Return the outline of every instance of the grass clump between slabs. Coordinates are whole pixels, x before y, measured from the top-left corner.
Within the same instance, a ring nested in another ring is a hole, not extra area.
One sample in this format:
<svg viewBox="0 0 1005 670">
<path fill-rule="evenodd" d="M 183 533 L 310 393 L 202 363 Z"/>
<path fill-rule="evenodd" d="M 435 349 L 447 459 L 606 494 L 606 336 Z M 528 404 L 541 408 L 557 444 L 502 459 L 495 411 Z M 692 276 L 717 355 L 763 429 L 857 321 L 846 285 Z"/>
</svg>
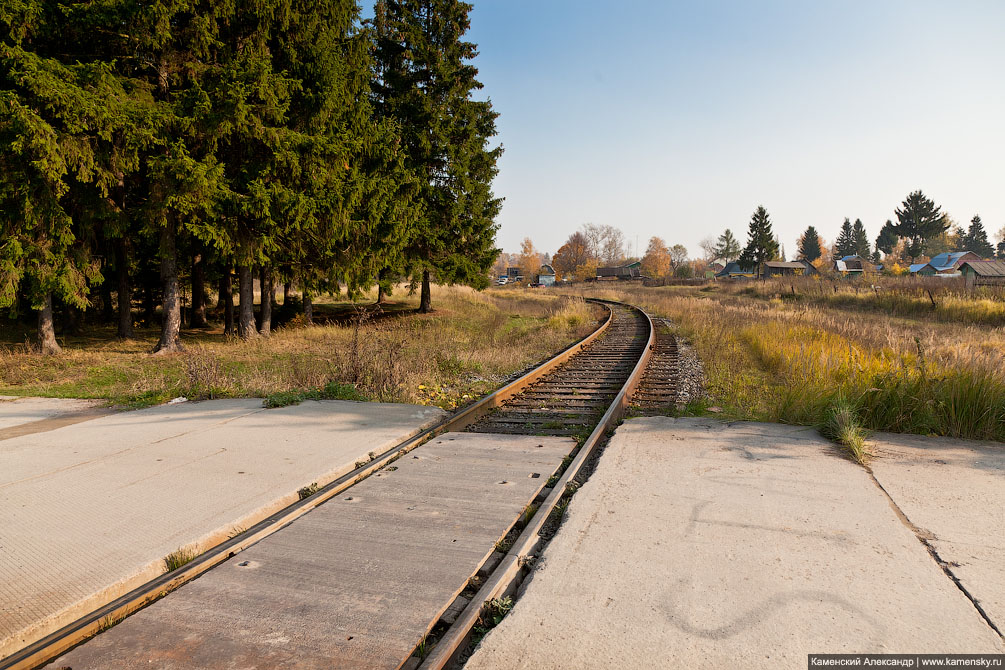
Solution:
<svg viewBox="0 0 1005 670">
<path fill-rule="evenodd" d="M 180 549 L 167 555 L 164 559 L 165 571 L 170 572 L 175 570 L 191 562 L 197 556 L 194 552 L 182 549 Z"/>
</svg>

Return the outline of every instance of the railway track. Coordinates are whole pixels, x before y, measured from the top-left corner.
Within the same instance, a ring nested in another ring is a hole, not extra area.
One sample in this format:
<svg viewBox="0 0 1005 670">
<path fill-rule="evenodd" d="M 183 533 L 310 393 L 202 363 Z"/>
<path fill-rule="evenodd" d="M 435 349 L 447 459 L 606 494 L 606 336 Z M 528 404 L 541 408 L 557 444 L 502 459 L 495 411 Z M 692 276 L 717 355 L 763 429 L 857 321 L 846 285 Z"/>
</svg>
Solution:
<svg viewBox="0 0 1005 670">
<path fill-rule="evenodd" d="M 610 310 L 607 318 L 592 334 L 516 380 L 415 437 L 400 444 L 306 498 L 273 515 L 185 565 L 125 595 L 0 662 L 0 670 L 36 668 L 104 629 L 111 620 L 117 621 L 202 574 L 277 531 L 436 436 L 449 431 L 578 437 L 579 445 L 562 472 L 556 472 L 539 496 L 537 515 L 519 526 L 504 557 L 480 568 L 480 587 L 452 617 L 448 628 L 441 622 L 437 643 L 419 666 L 428 669 L 450 667 L 463 654 L 486 603 L 514 592 L 543 543 L 541 531 L 567 492 L 567 487 L 627 409 L 657 346 L 656 331 L 649 316 L 637 308 L 619 303 L 596 301 Z"/>
<path fill-rule="evenodd" d="M 673 333 L 669 320 L 662 318 L 654 318 L 653 322 L 656 329 L 656 341 L 651 359 L 643 374 L 640 385 L 632 399 L 633 405 L 640 413 L 659 412 L 672 408 L 681 402 L 679 379 L 680 371 L 680 360 L 676 336 Z"/>
<path fill-rule="evenodd" d="M 586 347 L 573 358 L 553 371 L 530 384 L 518 394 L 467 428 L 470 432 L 575 436 L 585 437 L 592 431 L 611 403 L 625 385 L 648 344 L 650 333 L 649 321 L 644 314 L 635 308 L 619 304 L 611 304 L 610 324 L 607 332 Z"/>
</svg>

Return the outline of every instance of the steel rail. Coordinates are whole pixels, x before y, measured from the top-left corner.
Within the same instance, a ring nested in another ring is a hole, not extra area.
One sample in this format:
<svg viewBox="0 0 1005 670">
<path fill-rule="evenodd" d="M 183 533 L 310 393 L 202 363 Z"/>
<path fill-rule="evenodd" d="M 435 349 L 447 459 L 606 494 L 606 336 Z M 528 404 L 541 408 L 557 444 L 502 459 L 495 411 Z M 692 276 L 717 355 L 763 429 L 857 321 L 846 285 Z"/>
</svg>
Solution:
<svg viewBox="0 0 1005 670">
<path fill-rule="evenodd" d="M 649 326 L 649 338 L 642 354 L 625 384 L 574 458 L 508 552 L 451 626 L 437 642 L 419 666 L 419 670 L 439 670 L 452 667 L 467 647 L 474 629 L 488 601 L 514 594 L 522 580 L 524 568 L 541 550 L 545 541 L 539 534 L 565 492 L 567 486 L 580 471 L 601 442 L 606 432 L 615 426 L 624 414 L 653 354 L 655 346 L 656 331 L 652 319 L 645 311 L 633 306 L 629 306 L 644 316 Z M 611 304 L 620 304 L 609 301 L 602 301 Z"/>
<path fill-rule="evenodd" d="M 399 443 L 368 462 L 320 488 L 317 492 L 278 511 L 253 525 L 244 532 L 207 550 L 185 565 L 164 574 L 134 589 L 0 660 L 0 670 L 29 670 L 40 667 L 135 612 L 143 608 L 272 534 L 434 437 L 448 431 L 462 429 L 545 375 L 553 371 L 605 333 L 613 321 L 613 310 L 602 301 L 590 301 L 605 305 L 609 311 L 606 317 L 594 331 L 518 378 L 418 434 Z"/>
</svg>

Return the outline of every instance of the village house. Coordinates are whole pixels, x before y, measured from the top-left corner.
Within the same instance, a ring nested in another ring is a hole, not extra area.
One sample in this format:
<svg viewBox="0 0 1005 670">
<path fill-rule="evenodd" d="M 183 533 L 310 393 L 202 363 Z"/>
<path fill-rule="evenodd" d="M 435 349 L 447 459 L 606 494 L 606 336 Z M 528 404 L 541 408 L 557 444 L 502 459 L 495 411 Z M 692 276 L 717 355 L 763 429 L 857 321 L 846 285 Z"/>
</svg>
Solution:
<svg viewBox="0 0 1005 670">
<path fill-rule="evenodd" d="M 632 263 L 616 267 L 608 267 L 598 268 L 596 274 L 596 281 L 637 280 L 642 279 L 641 270 L 641 262 L 637 261 Z"/>
<path fill-rule="evenodd" d="M 541 266 L 538 275 L 537 283 L 546 286 L 551 286 L 555 284 L 556 278 L 556 274 L 554 269 L 549 263 Z"/>
<path fill-rule="evenodd" d="M 843 276 L 861 276 L 865 274 L 877 272 L 877 268 L 872 262 L 862 258 L 858 255 L 848 255 L 834 261 L 833 270 L 837 273 Z"/>
<path fill-rule="evenodd" d="M 1005 260 L 969 260 L 963 262 L 959 269 L 968 286 L 995 285 L 1005 285 Z"/>
<path fill-rule="evenodd" d="M 983 260 L 977 254 L 967 251 L 959 251 L 955 252 L 946 252 L 932 257 L 929 262 L 917 270 L 916 274 L 920 276 L 957 276 L 960 272 L 960 267 L 964 262 L 971 261 L 979 261 Z"/>
<path fill-rule="evenodd" d="M 722 270 L 715 274 L 715 279 L 747 279 L 756 277 L 756 269 L 741 267 L 737 261 L 728 262 Z"/>
<path fill-rule="evenodd" d="M 819 274 L 817 270 L 812 264 L 805 260 L 799 260 L 790 262 L 782 261 L 768 261 L 763 264 L 762 276 L 766 277 L 785 276 L 807 276 L 815 274 Z"/>
</svg>

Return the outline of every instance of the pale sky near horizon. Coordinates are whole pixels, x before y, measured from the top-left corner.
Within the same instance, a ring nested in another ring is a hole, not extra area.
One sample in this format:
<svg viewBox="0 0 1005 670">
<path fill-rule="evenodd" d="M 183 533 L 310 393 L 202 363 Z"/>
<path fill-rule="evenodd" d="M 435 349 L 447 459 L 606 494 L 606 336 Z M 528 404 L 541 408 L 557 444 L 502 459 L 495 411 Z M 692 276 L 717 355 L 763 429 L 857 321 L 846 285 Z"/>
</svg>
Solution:
<svg viewBox="0 0 1005 670">
<path fill-rule="evenodd" d="M 911 190 L 921 189 L 963 226 L 978 212 L 990 236 L 1005 225 L 1005 2 L 873 0 L 733 1 L 473 0 L 471 40 L 478 43 L 480 79 L 499 114 L 499 139 L 505 148 L 494 190 L 504 201 L 497 244 L 512 253 L 528 235 L 539 250 L 552 253 L 584 222 L 615 225 L 641 253 L 652 234 L 683 245 L 696 257 L 700 240 L 729 228 L 743 244 L 752 211 L 763 203 L 791 259 L 798 235 L 811 223 L 831 243 L 845 217 L 862 218 L 871 240 Z"/>
</svg>

